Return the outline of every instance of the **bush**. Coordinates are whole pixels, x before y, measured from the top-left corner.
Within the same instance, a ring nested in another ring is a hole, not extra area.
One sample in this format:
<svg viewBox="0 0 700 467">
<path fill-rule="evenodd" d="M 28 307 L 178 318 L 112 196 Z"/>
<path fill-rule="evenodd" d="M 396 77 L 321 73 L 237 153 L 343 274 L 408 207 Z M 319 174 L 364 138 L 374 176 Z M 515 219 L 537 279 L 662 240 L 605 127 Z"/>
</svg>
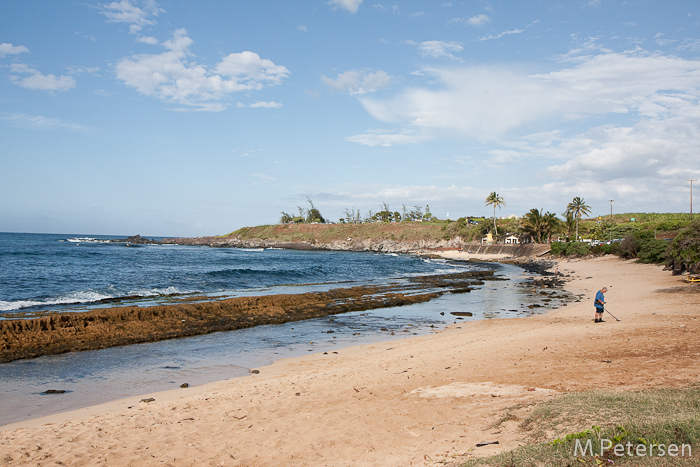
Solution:
<svg viewBox="0 0 700 467">
<path fill-rule="evenodd" d="M 550 245 L 550 251 L 552 255 L 557 256 L 564 256 L 566 251 L 566 247 L 569 243 L 561 242 L 552 242 Z"/>
<path fill-rule="evenodd" d="M 700 221 L 695 221 L 687 227 L 681 230 L 672 242 L 669 249 L 669 256 L 675 260 L 681 263 L 690 269 L 694 266 L 700 263 Z"/>
<path fill-rule="evenodd" d="M 636 258 L 645 263 L 664 263 L 667 258 L 668 243 L 664 241 L 655 239 L 653 233 L 648 231 L 637 231 L 625 236 L 620 245 L 618 255 L 627 258 Z"/>
<path fill-rule="evenodd" d="M 599 254 L 604 255 L 611 254 L 612 250 L 615 245 L 619 245 L 618 243 L 608 244 L 604 243 L 599 245 L 593 246 L 590 251 L 594 254 Z"/>
<path fill-rule="evenodd" d="M 592 253 L 592 249 L 587 243 L 583 242 L 553 242 L 551 245 L 551 254 L 557 256 L 584 256 Z"/>
</svg>

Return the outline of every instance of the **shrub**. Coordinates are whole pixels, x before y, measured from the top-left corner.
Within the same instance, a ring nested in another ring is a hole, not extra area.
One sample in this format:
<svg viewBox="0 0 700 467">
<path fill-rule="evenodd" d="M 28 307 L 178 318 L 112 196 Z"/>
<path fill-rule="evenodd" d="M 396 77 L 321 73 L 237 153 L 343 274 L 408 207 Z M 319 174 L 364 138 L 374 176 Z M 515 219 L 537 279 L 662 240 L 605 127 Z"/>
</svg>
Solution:
<svg viewBox="0 0 700 467">
<path fill-rule="evenodd" d="M 568 243 L 562 242 L 552 242 L 550 246 L 550 251 L 552 255 L 557 256 L 564 256 L 567 248 Z"/>
<path fill-rule="evenodd" d="M 621 243 L 617 254 L 625 258 L 637 258 L 641 261 L 647 263 L 662 263 L 666 261 L 668 245 L 665 241 L 655 239 L 653 233 L 648 231 L 637 231 L 625 236 Z"/>
<path fill-rule="evenodd" d="M 584 256 L 592 253 L 591 246 L 584 242 L 553 242 L 551 245 L 551 254 L 557 256 Z"/>
<path fill-rule="evenodd" d="M 567 255 L 572 256 L 583 256 L 591 254 L 591 248 L 589 244 L 582 242 L 572 242 L 567 249 Z"/>
<path fill-rule="evenodd" d="M 604 244 L 606 243 L 594 246 L 590 249 L 593 254 L 603 254 L 601 255 L 611 254 L 614 245 L 618 245 L 618 243 L 610 244 Z"/>
<path fill-rule="evenodd" d="M 689 268 L 700 263 L 700 221 L 695 221 L 687 227 L 681 230 L 672 242 L 669 249 L 669 256 Z"/>
</svg>

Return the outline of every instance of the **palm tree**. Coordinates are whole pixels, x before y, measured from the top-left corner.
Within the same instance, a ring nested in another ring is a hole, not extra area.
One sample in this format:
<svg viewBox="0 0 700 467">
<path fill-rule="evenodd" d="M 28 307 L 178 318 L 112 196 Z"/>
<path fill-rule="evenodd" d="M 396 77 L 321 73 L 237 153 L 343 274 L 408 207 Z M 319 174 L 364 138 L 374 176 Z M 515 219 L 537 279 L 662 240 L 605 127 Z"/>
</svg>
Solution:
<svg viewBox="0 0 700 467">
<path fill-rule="evenodd" d="M 577 221 L 572 212 L 566 211 L 562 214 L 565 219 L 563 222 L 563 228 L 566 235 L 569 239 L 574 236 L 573 234 L 575 233 Z"/>
<path fill-rule="evenodd" d="M 492 192 L 485 200 L 485 206 L 493 205 L 494 213 L 493 219 L 494 223 L 494 233 L 497 234 L 496 220 L 495 211 L 497 207 L 505 206 L 506 204 L 502 197 L 497 194 L 496 192 Z"/>
<path fill-rule="evenodd" d="M 544 213 L 543 210 L 540 210 L 533 208 L 523 217 L 523 223 L 522 227 L 523 231 L 531 235 L 533 239 L 536 243 L 547 242 L 551 239 L 552 234 L 556 232 L 559 229 L 561 221 L 553 213 L 549 212 Z"/>
<path fill-rule="evenodd" d="M 586 205 L 584 199 L 579 197 L 575 197 L 567 206 L 567 213 L 572 213 L 576 220 L 576 232 L 575 241 L 578 241 L 578 222 L 584 213 L 586 215 L 590 214 L 591 210 L 590 206 Z"/>
</svg>

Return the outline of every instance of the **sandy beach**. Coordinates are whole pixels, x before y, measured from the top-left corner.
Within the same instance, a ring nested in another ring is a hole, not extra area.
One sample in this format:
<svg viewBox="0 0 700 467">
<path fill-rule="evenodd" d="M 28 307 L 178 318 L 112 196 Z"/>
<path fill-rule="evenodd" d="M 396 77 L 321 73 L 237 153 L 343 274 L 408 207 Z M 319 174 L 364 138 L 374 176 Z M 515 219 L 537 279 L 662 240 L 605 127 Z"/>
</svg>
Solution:
<svg viewBox="0 0 700 467">
<path fill-rule="evenodd" d="M 700 286 L 689 284 L 654 265 L 643 265 L 609 256 L 594 259 L 563 261 L 556 266 L 570 280 L 565 288 L 580 296 L 580 301 L 542 315 L 519 319 L 487 320 L 454 325 L 434 334 L 279 361 L 247 377 L 130 399 L 3 427 L 0 436 L 0 465 L 147 466 L 153 465 L 264 466 L 379 466 L 442 465 L 515 448 L 530 440 L 514 421 L 493 428 L 508 408 L 521 404 L 520 412 L 527 412 L 535 402 L 570 391 L 601 389 L 625 390 L 664 387 L 684 387 L 700 381 Z M 620 321 L 606 314 L 605 323 L 593 323 L 593 296 L 604 285 L 609 309 Z M 484 441 L 500 443 L 475 447 Z"/>
</svg>

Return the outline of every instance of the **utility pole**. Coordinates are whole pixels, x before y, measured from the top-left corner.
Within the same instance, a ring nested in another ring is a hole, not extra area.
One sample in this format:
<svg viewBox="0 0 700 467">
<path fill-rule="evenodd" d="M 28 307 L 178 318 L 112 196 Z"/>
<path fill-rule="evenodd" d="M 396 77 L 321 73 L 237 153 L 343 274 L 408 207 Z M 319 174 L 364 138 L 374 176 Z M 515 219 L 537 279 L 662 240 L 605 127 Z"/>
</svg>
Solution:
<svg viewBox="0 0 700 467">
<path fill-rule="evenodd" d="M 612 244 L 612 234 L 613 222 L 612 217 L 613 201 L 615 200 L 610 200 L 610 228 L 609 239 Z"/>
<path fill-rule="evenodd" d="M 692 221 L 693 216 L 692 213 L 693 213 L 692 208 L 692 201 L 693 185 L 692 185 L 694 181 L 697 181 L 697 179 L 691 179 L 689 180 L 685 180 L 690 182 L 690 220 Z"/>
</svg>

